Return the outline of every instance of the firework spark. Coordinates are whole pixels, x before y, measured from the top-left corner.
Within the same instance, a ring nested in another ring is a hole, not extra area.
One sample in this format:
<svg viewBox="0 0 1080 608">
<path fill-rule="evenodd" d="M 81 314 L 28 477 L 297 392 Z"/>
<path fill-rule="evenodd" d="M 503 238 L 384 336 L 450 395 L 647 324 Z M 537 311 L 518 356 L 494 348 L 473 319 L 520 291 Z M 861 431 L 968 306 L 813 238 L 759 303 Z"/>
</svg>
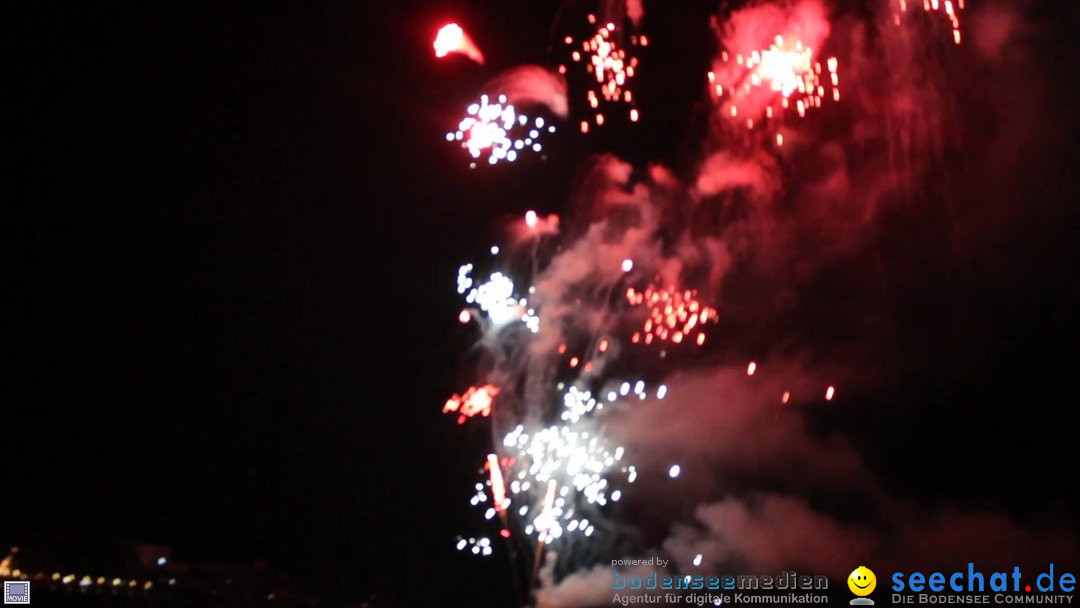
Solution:
<svg viewBox="0 0 1080 608">
<path fill-rule="evenodd" d="M 546 427 L 532 433 L 520 424 L 503 438 L 503 449 L 511 456 L 510 461 L 514 463 L 509 476 L 510 504 L 518 505 L 516 515 L 526 521 L 525 533 L 543 535 L 548 543 L 568 533 L 578 532 L 586 536 L 593 535 L 594 527 L 583 514 L 588 505 L 602 506 L 620 499 L 623 491 L 613 488 L 612 476 L 617 473 L 623 475 L 630 484 L 636 476 L 636 467 L 620 465 L 625 450 L 620 446 L 611 446 L 599 435 L 573 426 L 559 425 Z M 541 491 L 546 492 L 540 508 L 535 508 L 535 496 Z M 553 486 L 559 489 L 554 496 Z M 530 520 L 531 511 L 537 511 Z"/>
<path fill-rule="evenodd" d="M 960 45 L 962 37 L 959 12 L 965 8 L 965 0 L 957 0 L 955 4 L 952 0 L 923 0 L 920 4 L 919 0 L 911 0 L 917 6 L 921 4 L 922 10 L 928 13 L 935 13 L 944 15 L 948 20 L 951 28 L 954 44 Z M 908 0 L 897 0 L 894 6 L 893 21 L 897 26 L 901 25 L 901 15 L 907 13 L 909 8 Z"/>
<path fill-rule="evenodd" d="M 530 308 L 526 298 L 516 296 L 514 282 L 506 275 L 500 272 L 493 272 L 486 282 L 477 284 L 471 276 L 474 267 L 471 263 L 459 267 L 457 281 L 458 293 L 464 295 L 467 304 L 477 306 L 486 316 L 492 327 L 498 329 L 516 320 L 521 322 L 533 333 L 538 332 L 540 320 L 534 309 Z M 466 310 L 459 314 L 459 320 L 464 324 L 475 317 Z"/>
<path fill-rule="evenodd" d="M 449 23 L 440 28 L 433 43 L 436 57 L 442 58 L 452 53 L 462 54 L 479 64 L 484 64 L 484 56 L 469 35 L 456 23 Z"/>
<path fill-rule="evenodd" d="M 839 102 L 840 96 L 837 58 L 831 56 L 823 63 L 815 57 L 813 49 L 799 40 L 777 35 L 770 46 L 763 50 L 756 50 L 746 55 L 722 51 L 717 65 L 707 74 L 712 96 L 720 106 L 722 115 L 734 121 L 743 121 L 748 130 L 769 122 L 776 122 L 792 109 L 802 118 L 811 109 L 818 108 L 827 97 Z M 783 135 L 775 131 L 777 145 L 783 145 Z"/>
<path fill-rule="evenodd" d="M 545 133 L 553 133 L 556 126 L 546 123 L 543 117 L 532 118 L 524 114 L 518 113 L 513 105 L 509 104 L 506 95 L 499 95 L 494 103 L 487 95 L 482 95 L 479 102 L 471 104 L 466 108 L 466 116 L 459 122 L 457 130 L 446 134 L 447 142 L 459 142 L 475 161 L 485 157 L 490 166 L 502 162 L 515 162 L 521 154 L 528 152 L 539 153 L 543 150 L 540 138 Z"/>
<path fill-rule="evenodd" d="M 561 419 L 575 424 L 587 416 L 592 415 L 618 404 L 621 399 L 632 397 L 639 400 L 647 398 L 647 388 L 644 380 L 638 380 L 634 382 L 626 381 L 609 381 L 604 389 L 594 395 L 592 391 L 572 385 L 562 394 L 563 408 Z M 658 399 L 663 399 L 667 391 L 666 386 L 661 385 L 657 390 L 656 395 Z"/>
<path fill-rule="evenodd" d="M 631 306 L 646 306 L 650 314 L 639 331 L 635 331 L 630 338 L 632 343 L 649 345 L 660 342 L 679 344 L 687 340 L 693 340 L 699 347 L 705 343 L 704 324 L 717 321 L 717 310 L 699 302 L 696 290 L 679 290 L 672 286 L 660 288 L 651 285 L 642 291 L 636 290 L 632 287 L 626 290 L 626 299 Z"/>
<path fill-rule="evenodd" d="M 636 123 L 640 116 L 630 84 L 636 73 L 638 60 L 621 47 L 615 32 L 617 27 L 613 22 L 599 26 L 595 33 L 588 39 L 578 42 L 571 36 L 566 36 L 563 41 L 570 50 L 570 60 L 575 63 L 583 63 L 586 71 L 594 77 L 595 83 L 586 89 L 586 100 L 593 113 L 593 121 L 598 126 L 604 125 L 606 121 L 602 104 L 620 104 L 626 107 L 629 119 Z M 631 46 L 647 46 L 649 40 L 644 36 L 633 35 L 629 37 Z M 581 132 L 588 133 L 590 121 L 581 121 Z M 595 15 L 589 15 L 589 23 L 596 23 Z M 565 66 L 561 66 L 560 71 L 565 71 Z"/>
<path fill-rule="evenodd" d="M 504 512 L 509 504 L 507 499 L 504 479 L 502 475 L 502 469 L 497 454 L 489 454 L 488 459 L 488 465 L 493 499 L 496 510 Z"/>
<path fill-rule="evenodd" d="M 493 551 L 490 537 L 471 537 L 467 538 L 458 536 L 456 547 L 459 551 L 469 550 L 474 555 L 487 557 L 492 555 Z"/>
<path fill-rule="evenodd" d="M 487 378 L 505 389 L 504 396 L 493 383 L 474 387 L 447 400 L 442 411 L 456 414 L 460 424 L 476 416 L 499 420 L 492 430 L 502 439 L 487 457 L 470 501 L 504 538 L 521 533 L 541 547 L 569 539 L 593 536 L 611 504 L 620 501 L 639 474 L 628 451 L 606 432 L 605 416 L 651 398 L 663 400 L 669 393 L 667 385 L 648 386 L 645 379 L 605 376 L 617 363 L 628 322 L 633 324 L 628 343 L 668 347 L 690 341 L 700 347 L 706 342 L 706 324 L 718 322 L 718 310 L 703 302 L 697 291 L 657 279 L 650 285 L 639 274 L 655 263 L 645 250 L 632 246 L 610 260 L 611 277 L 621 268 L 616 288 L 607 283 L 590 304 L 550 286 L 555 273 L 588 275 L 589 263 L 562 269 L 546 250 L 547 238 L 559 235 L 559 218 L 529 211 L 511 224 L 515 246 L 506 248 L 508 257 L 530 245 L 529 274 L 511 273 L 527 265 L 511 263 L 476 279 L 472 263 L 459 268 L 457 286 L 466 303 L 457 320 L 478 326 L 495 363 Z M 723 44 L 724 48 L 739 48 L 743 54 L 722 53 L 709 74 L 712 95 L 724 112 L 752 129 L 771 120 L 779 125 L 787 112 L 801 116 L 827 98 L 840 99 L 836 58 L 818 59 L 808 42 L 817 46 L 825 40 L 803 27 L 768 27 L 767 32 L 799 32 L 799 37 L 752 38 L 745 44 Z M 568 118 L 566 68 L 561 65 L 557 73 L 536 67 L 497 79 L 482 89 L 501 93 L 470 105 L 455 132 L 447 134 L 448 141 L 459 143 L 475 161 L 513 162 L 524 152 L 541 152 L 540 136 L 555 127 L 521 114 L 512 103 L 531 108 L 546 105 L 549 115 Z M 623 31 L 624 23 L 600 23 L 590 14 L 591 35 L 585 39 L 563 38 L 570 65 L 582 66 L 588 115 L 580 130 L 600 128 L 625 111 L 632 122 L 639 120 L 633 84 L 638 69 L 637 48 L 649 45 L 647 37 Z M 480 555 L 492 554 L 489 537 L 458 537 L 458 549 Z M 656 473 L 670 483 L 685 483 L 683 465 L 669 461 Z M 583 318 L 595 313 L 588 323 L 565 322 L 572 306 L 579 306 Z M 749 360 L 746 377 L 765 370 Z M 545 312 L 552 316 L 539 332 Z M 533 567 L 543 559 L 538 549 Z M 530 331 L 516 331 L 519 322 Z M 494 406 L 506 409 L 492 416 Z"/>
<path fill-rule="evenodd" d="M 648 397 L 644 380 L 609 382 L 596 398 L 586 389 L 572 386 L 563 393 L 563 420 L 570 423 L 544 427 L 531 431 L 524 425 L 519 425 L 503 437 L 501 449 L 503 457 L 493 454 L 487 456 L 488 481 L 477 485 L 470 504 L 484 510 L 484 518 L 490 520 L 498 515 L 506 527 L 510 515 L 520 521 L 525 534 L 536 537 L 539 542 L 550 543 L 568 535 L 592 536 L 596 529 L 588 514 L 596 509 L 621 500 L 627 484 L 633 484 L 638 474 L 636 467 L 625 462 L 625 449 L 621 446 L 611 445 L 601 434 L 591 429 L 588 419 L 623 402 L 639 401 Z M 458 550 L 472 549 L 473 554 L 486 555 L 483 540 L 459 538 Z M 656 399 L 664 399 L 668 388 L 661 384 L 655 391 Z M 490 488 L 491 505 L 486 487 Z"/>
</svg>

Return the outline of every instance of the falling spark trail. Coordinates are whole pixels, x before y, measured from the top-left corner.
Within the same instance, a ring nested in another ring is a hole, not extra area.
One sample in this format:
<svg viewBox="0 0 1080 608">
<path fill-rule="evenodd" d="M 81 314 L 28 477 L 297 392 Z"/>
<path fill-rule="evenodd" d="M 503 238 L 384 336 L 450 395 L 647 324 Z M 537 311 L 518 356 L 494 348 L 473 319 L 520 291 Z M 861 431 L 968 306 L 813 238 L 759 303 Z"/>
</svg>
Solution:
<svg viewBox="0 0 1080 608">
<path fill-rule="evenodd" d="M 943 14 L 949 22 L 951 29 L 954 44 L 959 45 L 962 39 L 961 25 L 958 12 L 965 8 L 965 0 L 959 0 L 955 3 L 951 0 L 911 0 L 911 3 L 928 13 Z M 902 16 L 909 12 L 909 0 L 895 0 L 893 19 L 896 26 L 901 25 Z"/>
</svg>

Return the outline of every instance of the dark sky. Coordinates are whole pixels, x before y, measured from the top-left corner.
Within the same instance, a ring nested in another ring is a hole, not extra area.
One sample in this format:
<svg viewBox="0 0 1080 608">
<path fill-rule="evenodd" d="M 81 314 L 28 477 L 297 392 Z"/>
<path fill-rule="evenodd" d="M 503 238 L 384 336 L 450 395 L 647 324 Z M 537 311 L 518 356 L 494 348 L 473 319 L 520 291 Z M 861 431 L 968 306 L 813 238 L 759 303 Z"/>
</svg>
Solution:
<svg viewBox="0 0 1080 608">
<path fill-rule="evenodd" d="M 503 576 L 502 563 L 457 558 L 451 539 L 476 524 L 464 507 L 467 488 L 488 440 L 484 430 L 462 431 L 437 412 L 448 393 L 462 388 L 458 360 L 469 338 L 455 321 L 455 267 L 489 244 L 500 221 L 529 209 L 561 213 L 584 152 L 564 143 L 565 153 L 503 173 L 465 171 L 459 153 L 440 139 L 462 106 L 491 74 L 523 62 L 543 62 L 553 3 L 396 3 L 286 2 L 156 5 L 20 4 L 8 18 L 14 66 L 7 89 L 23 102 L 9 117 L 9 277 L 10 375 L 4 445 L 6 488 L 22 487 L 18 497 L 5 497 L 4 542 L 60 536 L 123 537 L 169 544 L 190 560 L 269 560 L 283 569 L 345 596 L 377 591 L 415 598 L 416 573 L 432 572 L 449 597 L 473 597 L 487 577 Z M 1018 508 L 1032 494 L 1052 492 L 1076 514 L 1075 417 L 1076 288 L 1074 258 L 1075 159 L 1055 156 L 1048 216 L 1034 223 L 1045 232 L 1002 241 L 1011 253 L 994 266 L 995 293 L 968 284 L 951 293 L 955 307 L 983 304 L 948 355 L 982 354 L 969 366 L 934 360 L 908 388 L 885 401 L 941 403 L 940 413 L 916 422 L 895 414 L 874 430 L 887 445 L 894 429 L 967 427 L 971 415 L 980 417 L 966 451 L 894 465 L 900 484 L 927 495 L 951 486 L 961 495 L 998 482 L 1004 502 Z M 459 59 L 437 64 L 428 52 L 432 31 L 447 18 L 466 25 L 490 59 L 482 71 Z M 686 113 L 696 82 L 675 68 L 657 85 L 652 104 Z M 680 163 L 689 152 L 687 131 L 644 126 L 651 157 Z M 902 318 L 928 334 L 919 300 L 952 280 L 937 276 L 932 287 L 915 291 Z M 1038 453 L 1035 467 L 1015 468 L 1015 450 Z M 657 21 L 674 30 L 698 10 L 689 17 L 659 13 Z M 1060 112 L 1070 112 L 1073 86 L 1062 83 Z M 679 42 L 693 47 L 708 36 L 704 26 Z M 929 445 L 947 445 L 950 434 L 927 433 Z M 1064 33 L 1047 50 L 1063 49 Z"/>
</svg>

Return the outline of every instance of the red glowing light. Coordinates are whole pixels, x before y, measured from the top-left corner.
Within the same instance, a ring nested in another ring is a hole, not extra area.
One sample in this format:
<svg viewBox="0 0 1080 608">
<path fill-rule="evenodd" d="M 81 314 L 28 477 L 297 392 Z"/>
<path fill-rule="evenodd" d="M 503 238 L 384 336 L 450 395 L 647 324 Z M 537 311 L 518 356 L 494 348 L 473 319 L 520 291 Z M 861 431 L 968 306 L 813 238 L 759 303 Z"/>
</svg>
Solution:
<svg viewBox="0 0 1080 608">
<path fill-rule="evenodd" d="M 465 31 L 455 23 L 450 23 L 440 28 L 433 43 L 436 57 L 442 58 L 451 53 L 460 53 L 480 64 L 484 64 L 484 58 L 481 52 Z"/>
<path fill-rule="evenodd" d="M 494 399 L 499 393 L 501 389 L 489 384 L 478 387 L 471 387 L 462 395 L 455 394 L 445 402 L 442 413 L 459 412 L 458 424 L 462 424 L 466 419 L 477 415 L 486 416 L 490 415 Z"/>
<path fill-rule="evenodd" d="M 655 340 L 680 344 L 694 329 L 716 317 L 716 310 L 704 305 L 699 301 L 695 290 L 678 290 L 673 287 L 661 288 L 650 285 L 643 292 L 629 287 L 625 296 L 631 306 L 645 305 L 649 310 L 649 316 L 641 327 L 645 344 L 650 344 Z M 705 335 L 698 330 L 695 340 L 699 346 L 704 343 Z M 635 344 L 639 333 L 635 332 L 631 339 Z"/>
<path fill-rule="evenodd" d="M 598 28 L 592 36 L 579 42 L 568 36 L 562 40 L 569 48 L 571 62 L 583 64 L 585 71 L 595 79 L 595 87 L 588 88 L 585 93 L 586 100 L 592 109 L 599 109 L 601 102 L 614 103 L 624 103 L 632 105 L 629 114 L 631 122 L 639 121 L 639 112 L 632 106 L 634 97 L 629 88 L 631 79 L 635 76 L 638 60 L 628 50 L 620 47 L 624 44 L 614 33 L 616 29 L 616 23 L 606 23 Z M 630 44 L 644 46 L 648 43 L 644 36 L 630 36 Z M 606 117 L 603 113 L 596 113 L 592 122 L 599 126 L 605 125 Z M 582 121 L 580 127 L 582 133 L 588 133 L 590 128 L 589 121 Z M 595 15 L 589 15 L 589 24 L 596 24 Z"/>
<path fill-rule="evenodd" d="M 496 454 L 488 454 L 488 465 L 495 508 L 500 511 L 504 510 L 504 506 L 506 499 L 505 485 L 499 460 Z"/>
</svg>

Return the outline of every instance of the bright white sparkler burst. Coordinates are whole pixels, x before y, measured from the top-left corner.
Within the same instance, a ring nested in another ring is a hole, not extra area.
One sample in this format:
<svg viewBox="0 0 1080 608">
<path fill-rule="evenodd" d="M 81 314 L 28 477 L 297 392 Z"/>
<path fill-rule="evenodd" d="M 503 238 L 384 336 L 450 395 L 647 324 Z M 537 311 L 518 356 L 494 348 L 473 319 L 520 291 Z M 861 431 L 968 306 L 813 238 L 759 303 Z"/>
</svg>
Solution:
<svg viewBox="0 0 1080 608">
<path fill-rule="evenodd" d="M 514 283 L 508 276 L 498 272 L 492 273 L 486 282 L 477 284 L 471 276 L 474 268 L 472 264 L 465 264 L 459 268 L 457 280 L 457 292 L 465 296 L 466 303 L 480 308 L 496 329 L 515 321 L 520 321 L 533 333 L 538 332 L 540 320 L 535 310 L 529 307 L 527 298 L 516 296 Z"/>
<path fill-rule="evenodd" d="M 622 491 L 612 487 L 616 474 L 623 475 L 629 484 L 636 476 L 636 468 L 622 465 L 625 450 L 620 446 L 612 446 L 599 435 L 574 426 L 562 425 L 549 426 L 530 433 L 523 425 L 519 425 L 504 437 L 503 449 L 513 463 L 508 474 L 510 505 L 522 504 L 518 512 L 521 517 L 533 517 L 524 528 L 527 534 L 544 534 L 548 543 L 571 532 L 591 536 L 596 528 L 583 513 L 586 505 L 602 506 L 621 499 Z M 549 507 L 537 502 L 537 497 L 545 496 L 553 486 L 555 494 Z"/>
<path fill-rule="evenodd" d="M 576 381 L 557 384 L 562 405 L 557 423 L 548 425 L 519 425 L 504 437 L 499 452 L 488 456 L 488 479 L 478 485 L 470 503 L 482 511 L 485 519 L 502 521 L 500 535 L 509 536 L 510 517 L 526 533 L 548 544 L 568 535 L 593 536 L 597 525 L 589 520 L 602 508 L 621 499 L 638 474 L 636 468 L 625 461 L 625 450 L 598 433 L 595 421 L 599 415 L 653 397 L 662 401 L 669 391 L 663 384 L 650 389 L 643 379 L 603 380 L 583 374 Z M 465 299 L 470 320 L 479 321 L 484 327 L 495 329 L 520 321 L 533 333 L 538 332 L 541 311 L 532 309 L 527 298 L 519 297 L 513 280 L 501 271 L 492 272 L 484 282 L 473 278 L 475 267 L 467 263 L 458 269 L 457 290 Z M 458 414 L 459 424 L 474 416 L 488 416 L 499 388 L 487 384 L 450 397 L 443 411 Z M 697 304 L 692 292 L 660 290 L 651 304 L 670 304 L 673 297 L 679 306 L 669 311 L 677 317 L 687 308 L 684 317 L 676 320 L 687 324 L 691 312 L 696 320 L 707 309 Z M 588 355 L 570 357 L 569 366 L 588 374 L 595 356 L 602 356 L 612 348 L 612 338 L 599 338 Z M 485 546 L 476 541 L 459 542 L 459 549 L 485 556 Z M 526 225 L 535 226 L 541 221 L 534 212 L 526 214 Z M 639 294 L 643 300 L 652 300 L 653 292 Z M 623 270 L 633 270 L 628 258 Z M 565 344 L 558 349 L 559 354 L 566 355 Z"/>
<path fill-rule="evenodd" d="M 514 163 L 524 153 L 541 153 L 543 149 L 540 139 L 544 133 L 553 133 L 556 126 L 546 123 L 543 117 L 532 118 L 516 111 L 515 107 L 508 103 L 506 95 L 500 95 L 494 103 L 487 95 L 482 95 L 479 102 L 471 104 L 466 108 L 466 116 L 459 122 L 457 131 L 446 133 L 447 142 L 458 142 L 477 161 L 485 158 L 490 165 L 496 165 L 501 161 Z"/>
</svg>

